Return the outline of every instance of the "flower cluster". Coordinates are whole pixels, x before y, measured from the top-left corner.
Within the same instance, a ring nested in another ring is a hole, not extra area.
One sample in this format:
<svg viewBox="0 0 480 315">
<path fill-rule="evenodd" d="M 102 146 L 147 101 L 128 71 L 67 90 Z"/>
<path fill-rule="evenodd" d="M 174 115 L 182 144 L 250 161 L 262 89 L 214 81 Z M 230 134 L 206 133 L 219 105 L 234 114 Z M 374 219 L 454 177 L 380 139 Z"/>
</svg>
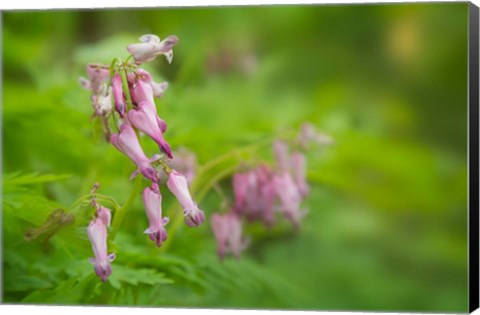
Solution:
<svg viewBox="0 0 480 315">
<path fill-rule="evenodd" d="M 157 35 L 145 35 L 140 38 L 140 43 L 131 44 L 126 48 L 131 55 L 124 61 L 115 58 L 110 67 L 99 64 L 88 64 L 87 69 L 87 78 L 80 78 L 81 85 L 85 88 L 91 90 L 91 99 L 94 112 L 93 116 L 101 121 L 107 140 L 134 163 L 137 169 L 133 172 L 131 178 L 141 175 L 151 183 L 143 190 L 142 197 L 149 225 L 145 232 L 156 245 L 160 247 L 167 238 L 165 226 L 168 222 L 168 217 L 162 217 L 162 198 L 159 185 L 162 180 L 166 180 L 166 185 L 183 207 L 185 222 L 189 227 L 199 226 L 205 219 L 205 215 L 192 199 L 187 185 L 194 174 L 194 170 L 188 169 L 187 177 L 170 166 L 174 164 L 172 149 L 164 137 L 167 127 L 166 122 L 159 117 L 154 99 L 162 96 L 168 86 L 167 82 L 158 83 L 153 80 L 152 75 L 141 67 L 142 63 L 150 62 L 160 55 L 164 55 L 170 64 L 173 58 L 173 48 L 178 42 L 178 37 L 171 35 L 161 41 Z M 102 220 L 107 216 L 104 210 L 98 211 L 96 217 L 90 224 L 88 231 L 95 255 L 95 271 L 104 281 L 111 272 L 109 255 L 106 255 L 106 231 L 110 221 Z M 158 144 L 160 153 L 149 158 L 142 149 L 139 137 L 140 132 Z"/>
<path fill-rule="evenodd" d="M 233 253 L 237 258 L 248 245 L 248 240 L 242 236 L 242 217 L 249 223 L 260 220 L 269 230 L 276 224 L 278 213 L 291 222 L 296 231 L 300 228 L 302 218 L 308 213 L 308 209 L 302 207 L 302 202 L 309 194 L 310 188 L 306 179 L 306 158 L 304 151 L 313 143 L 324 145 L 330 144 L 334 141 L 328 136 L 318 132 L 309 124 L 303 124 L 297 138 L 293 141 L 291 146 L 284 140 L 275 140 L 273 146 L 276 163 L 273 168 L 265 163 L 261 163 L 255 167 L 235 173 L 232 178 L 232 182 L 234 197 L 234 204 L 226 214 L 215 214 L 211 216 L 211 224 L 217 243 L 219 257 L 223 258 L 225 253 Z"/>
</svg>

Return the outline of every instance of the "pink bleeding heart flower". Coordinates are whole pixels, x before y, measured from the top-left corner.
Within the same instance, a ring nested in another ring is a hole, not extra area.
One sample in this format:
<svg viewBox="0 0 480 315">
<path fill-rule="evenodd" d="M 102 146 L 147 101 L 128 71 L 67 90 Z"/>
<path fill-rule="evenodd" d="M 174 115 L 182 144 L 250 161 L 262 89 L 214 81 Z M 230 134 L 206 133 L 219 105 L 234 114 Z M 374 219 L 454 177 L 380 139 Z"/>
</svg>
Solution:
<svg viewBox="0 0 480 315">
<path fill-rule="evenodd" d="M 259 219 L 263 220 L 264 224 L 268 227 L 272 227 L 275 222 L 275 218 L 274 207 L 276 196 L 276 191 L 275 187 L 272 182 L 272 178 L 273 174 L 268 166 L 264 164 L 260 164 L 255 170 L 255 173 L 257 177 L 258 187 L 258 202 L 260 211 L 259 215 Z"/>
<path fill-rule="evenodd" d="M 279 140 L 278 140 L 274 142 L 274 149 L 277 165 L 278 170 L 281 172 L 285 172 L 289 170 L 289 150 L 286 142 Z"/>
<path fill-rule="evenodd" d="M 175 170 L 172 170 L 169 175 L 167 182 L 167 186 L 169 189 L 175 196 L 184 209 L 185 223 L 190 227 L 194 227 L 200 225 L 205 219 L 204 212 L 197 207 L 196 203 L 192 199 L 188 187 L 187 179 L 182 175 Z"/>
<path fill-rule="evenodd" d="M 235 202 L 234 211 L 238 213 L 241 213 L 244 209 L 246 205 L 246 199 L 248 187 L 248 174 L 246 173 L 235 173 L 232 178 L 232 182 L 235 199 Z"/>
<path fill-rule="evenodd" d="M 137 165 L 138 169 L 134 174 L 140 172 L 148 179 L 156 181 L 157 179 L 157 173 L 150 164 L 151 162 L 145 155 L 141 147 L 136 134 L 134 130 L 128 123 L 124 123 L 121 127 L 120 134 L 112 134 L 110 138 L 110 142 L 115 146 L 115 148 L 124 154 L 128 157 Z"/>
<path fill-rule="evenodd" d="M 151 34 L 147 34 L 139 38 L 141 43 L 139 43 L 128 45 L 127 50 L 131 53 L 135 60 L 137 64 L 153 61 L 157 56 L 161 55 L 165 55 L 168 63 L 171 63 L 173 58 L 173 52 L 172 48 L 177 44 L 179 40 L 177 36 L 171 35 L 165 38 L 162 42 L 158 36 Z"/>
<path fill-rule="evenodd" d="M 163 137 L 163 134 L 156 120 L 156 114 L 149 105 L 148 102 L 141 102 L 138 109 L 131 109 L 128 113 L 128 118 L 131 124 L 154 140 L 158 145 L 161 151 L 165 153 L 169 158 L 173 157 L 170 146 Z"/>
<path fill-rule="evenodd" d="M 291 158 L 293 178 L 298 188 L 300 194 L 304 199 L 308 195 L 309 191 L 309 186 L 306 180 L 306 160 L 305 155 L 297 151 L 293 153 Z"/>
<path fill-rule="evenodd" d="M 145 70 L 140 68 L 137 70 L 137 74 L 140 80 L 145 83 L 149 85 L 150 85 L 152 92 L 153 96 L 158 98 L 162 96 L 168 87 L 168 82 L 166 82 L 158 83 L 154 81 L 151 74 Z"/>
<path fill-rule="evenodd" d="M 136 106 L 142 102 L 147 102 L 151 104 L 154 104 L 154 98 L 153 91 L 151 85 L 146 82 L 145 81 L 140 79 L 135 82 L 132 88 L 131 93 L 132 98 L 133 102 Z"/>
<path fill-rule="evenodd" d="M 211 220 L 211 225 L 217 244 L 217 251 L 221 260 L 226 253 L 231 253 L 237 258 L 239 258 L 242 251 L 248 247 L 249 241 L 243 237 L 243 229 L 241 220 L 235 213 L 231 212 L 222 215 L 217 213 L 212 215 Z"/>
<path fill-rule="evenodd" d="M 301 202 L 302 198 L 297 186 L 291 176 L 287 171 L 283 173 L 274 175 L 272 181 L 275 186 L 276 193 L 280 200 L 281 204 L 280 210 L 286 218 L 290 220 L 297 230 L 300 226 L 300 220 L 304 217 L 307 212 L 305 209 L 301 209 Z"/>
<path fill-rule="evenodd" d="M 260 187 L 260 198 L 259 202 L 261 210 L 261 219 L 266 227 L 270 229 L 274 225 L 276 220 L 275 215 L 275 202 L 277 195 L 275 185 L 270 181 Z"/>
<path fill-rule="evenodd" d="M 105 282 L 112 272 L 111 263 L 115 258 L 115 253 L 107 254 L 107 226 L 104 221 L 101 217 L 97 217 L 91 221 L 87 229 L 87 233 L 91 243 L 94 256 L 95 257 L 90 259 L 90 261 L 94 266 L 95 273 L 100 277 L 103 282 Z"/>
<path fill-rule="evenodd" d="M 126 104 L 125 99 L 122 88 L 122 80 L 120 75 L 119 74 L 115 74 L 112 79 L 111 82 L 113 96 L 116 110 L 122 118 L 124 117 L 126 110 Z"/>
<path fill-rule="evenodd" d="M 168 217 L 162 217 L 162 208 L 161 204 L 162 200 L 162 197 L 160 193 L 159 188 L 157 183 L 153 182 L 151 187 L 146 187 L 142 193 L 142 197 L 144 205 L 149 222 L 149 226 L 144 233 L 148 234 L 150 239 L 156 243 L 156 245 L 160 247 L 167 238 L 167 233 L 164 227 L 169 221 Z"/>
<path fill-rule="evenodd" d="M 154 101 L 154 97 L 153 93 L 152 86 L 146 82 L 142 80 L 138 80 L 135 85 L 131 90 L 131 94 L 133 103 L 138 107 L 140 103 L 145 103 L 144 105 L 148 107 L 150 111 L 154 113 L 155 119 L 162 133 L 166 132 L 167 126 L 165 122 L 158 116 L 156 107 Z"/>
<path fill-rule="evenodd" d="M 261 210 L 262 212 L 261 206 L 259 202 L 260 198 L 260 188 L 259 190 L 260 185 L 258 175 L 255 170 L 252 170 L 247 173 L 246 179 L 247 183 L 245 206 L 244 212 L 248 220 L 252 222 L 261 216 Z"/>
</svg>

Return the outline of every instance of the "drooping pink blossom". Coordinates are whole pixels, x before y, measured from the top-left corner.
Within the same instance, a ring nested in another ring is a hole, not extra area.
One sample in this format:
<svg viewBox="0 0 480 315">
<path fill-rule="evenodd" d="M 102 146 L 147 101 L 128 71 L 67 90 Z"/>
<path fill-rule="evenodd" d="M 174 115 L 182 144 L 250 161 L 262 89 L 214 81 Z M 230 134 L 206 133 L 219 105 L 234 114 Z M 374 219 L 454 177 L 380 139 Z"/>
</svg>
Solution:
<svg viewBox="0 0 480 315">
<path fill-rule="evenodd" d="M 247 173 L 235 173 L 232 178 L 232 182 L 235 200 L 235 203 L 234 210 L 238 213 L 242 212 L 246 205 L 246 198 L 248 186 L 248 178 Z"/>
<path fill-rule="evenodd" d="M 125 99 L 122 88 L 122 81 L 121 77 L 118 73 L 113 76 L 113 77 L 111 81 L 112 91 L 114 99 L 115 105 L 116 110 L 122 118 L 123 118 L 126 112 L 126 104 Z"/>
<path fill-rule="evenodd" d="M 291 157 L 292 167 L 292 173 L 294 181 L 295 182 L 302 197 L 304 198 L 308 195 L 309 191 L 309 186 L 306 180 L 306 160 L 305 155 L 295 150 Z"/>
<path fill-rule="evenodd" d="M 138 106 L 141 102 L 147 102 L 154 105 L 154 97 L 152 88 L 150 84 L 144 80 L 139 79 L 134 82 L 134 83 L 131 90 L 131 94 L 132 100 L 134 105 Z"/>
<path fill-rule="evenodd" d="M 259 202 L 260 198 L 260 188 L 259 190 L 260 185 L 258 176 L 255 170 L 250 170 L 252 171 L 247 172 L 247 177 L 246 179 L 247 183 L 245 203 L 244 213 L 248 221 L 252 222 L 261 216 L 261 210 L 262 212 L 261 206 Z"/>
<path fill-rule="evenodd" d="M 157 175 L 155 169 L 151 166 L 151 162 L 145 155 L 141 147 L 136 134 L 134 130 L 128 123 L 124 123 L 121 127 L 120 134 L 112 134 L 110 138 L 110 142 L 121 152 L 131 159 L 138 167 L 138 171 L 142 173 L 147 179 L 153 180 L 157 180 Z"/>
<path fill-rule="evenodd" d="M 272 180 L 274 185 L 275 185 L 276 193 L 280 200 L 280 212 L 282 212 L 286 218 L 290 220 L 294 226 L 297 230 L 300 226 L 300 221 L 306 213 L 307 210 L 301 209 L 301 205 L 302 197 L 290 173 L 286 172 L 282 172 L 284 173 L 274 175 Z"/>
<path fill-rule="evenodd" d="M 289 171 L 289 163 L 290 165 L 289 159 L 290 159 L 289 155 L 289 151 L 287 143 L 281 140 L 276 140 L 274 143 L 274 151 L 278 170 L 281 172 L 285 172 Z"/>
<path fill-rule="evenodd" d="M 150 85 L 152 92 L 153 96 L 158 98 L 162 96 L 165 91 L 168 87 L 168 82 L 164 82 L 158 83 L 154 81 L 152 76 L 150 73 L 143 69 L 139 68 L 137 71 L 137 74 L 140 80 L 145 83 L 149 85 Z"/>
<path fill-rule="evenodd" d="M 131 90 L 131 93 L 133 104 L 138 107 L 140 103 L 142 103 L 149 108 L 149 111 L 155 113 L 155 119 L 162 133 L 166 132 L 167 128 L 166 123 L 158 115 L 156 107 L 154 102 L 154 98 L 152 86 L 143 80 L 138 80 Z"/>
<path fill-rule="evenodd" d="M 277 196 L 275 187 L 272 182 L 272 178 L 273 174 L 269 167 L 265 164 L 261 164 L 255 169 L 255 173 L 257 177 L 258 193 L 257 191 L 258 201 L 258 207 L 259 209 L 257 217 L 268 227 L 272 227 L 275 222 L 275 215 L 274 210 L 275 201 Z"/>
<path fill-rule="evenodd" d="M 205 219 L 204 212 L 198 208 L 196 203 L 192 199 L 188 187 L 187 179 L 182 175 L 175 170 L 172 170 L 169 175 L 167 182 L 167 186 L 177 199 L 182 206 L 184 210 L 185 221 L 188 226 L 192 227 L 200 225 Z"/>
<path fill-rule="evenodd" d="M 162 200 L 162 197 L 160 193 L 159 188 L 157 183 L 153 182 L 151 187 L 146 187 L 143 192 L 142 195 L 143 202 L 149 222 L 149 227 L 145 231 L 146 234 L 148 234 L 150 239 L 155 242 L 157 246 L 161 246 L 163 242 L 167 239 L 167 233 L 165 227 L 164 227 L 169 221 L 168 217 L 162 217 L 162 208 L 161 204 Z"/>
<path fill-rule="evenodd" d="M 247 248 L 249 241 L 243 237 L 243 229 L 241 220 L 235 213 L 231 212 L 224 214 L 213 214 L 211 218 L 211 225 L 217 244 L 217 251 L 220 258 L 223 259 L 224 255 L 231 252 L 236 258 L 240 257 L 241 252 Z"/>
<path fill-rule="evenodd" d="M 275 201 L 277 197 L 277 193 L 274 185 L 271 180 L 260 187 L 260 197 L 259 202 L 261 210 L 261 219 L 266 227 L 270 228 L 274 225 L 276 220 L 275 215 Z"/>
<path fill-rule="evenodd" d="M 103 282 L 105 282 L 112 272 L 110 263 L 115 259 L 115 253 L 107 254 L 107 226 L 102 218 L 97 217 L 91 221 L 87 229 L 87 233 L 91 243 L 94 256 L 95 257 L 90 259 L 90 261 L 94 266 L 95 273 L 100 277 Z"/>
<path fill-rule="evenodd" d="M 145 133 L 157 143 L 161 151 L 165 153 L 169 158 L 173 157 L 170 146 L 163 137 L 163 134 L 158 124 L 156 119 L 157 115 L 152 109 L 148 102 L 141 102 L 138 107 L 138 109 L 131 109 L 128 113 L 128 118 L 132 125 L 136 127 L 139 130 Z"/>
<path fill-rule="evenodd" d="M 233 187 L 235 198 L 235 204 L 233 211 L 237 214 L 245 217 L 250 222 L 257 220 L 262 220 L 267 227 L 271 227 L 275 221 L 274 206 L 276 195 L 276 191 L 274 187 L 271 183 L 272 172 L 267 165 L 261 164 L 256 168 L 247 172 L 233 174 Z"/>
<path fill-rule="evenodd" d="M 178 43 L 179 39 L 175 35 L 171 35 L 166 38 L 161 42 L 158 36 L 151 34 L 147 34 L 139 38 L 141 43 L 139 43 L 128 45 L 127 50 L 131 53 L 135 60 L 137 64 L 148 62 L 154 60 L 158 56 L 163 54 L 166 58 L 169 63 L 171 63 L 173 58 L 173 52 L 172 48 Z"/>
</svg>

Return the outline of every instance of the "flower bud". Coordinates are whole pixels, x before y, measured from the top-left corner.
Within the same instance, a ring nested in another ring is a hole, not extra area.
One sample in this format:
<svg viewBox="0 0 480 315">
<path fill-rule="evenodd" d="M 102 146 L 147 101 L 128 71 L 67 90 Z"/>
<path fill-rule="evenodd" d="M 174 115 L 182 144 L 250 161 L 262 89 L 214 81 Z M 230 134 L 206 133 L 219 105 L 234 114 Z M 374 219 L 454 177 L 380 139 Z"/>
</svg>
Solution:
<svg viewBox="0 0 480 315">
<path fill-rule="evenodd" d="M 126 110 L 126 105 L 125 98 L 123 94 L 122 85 L 122 80 L 120 75 L 119 74 L 115 74 L 112 79 L 111 82 L 113 97 L 114 97 L 115 107 L 116 110 L 122 118 L 124 117 Z"/>
</svg>

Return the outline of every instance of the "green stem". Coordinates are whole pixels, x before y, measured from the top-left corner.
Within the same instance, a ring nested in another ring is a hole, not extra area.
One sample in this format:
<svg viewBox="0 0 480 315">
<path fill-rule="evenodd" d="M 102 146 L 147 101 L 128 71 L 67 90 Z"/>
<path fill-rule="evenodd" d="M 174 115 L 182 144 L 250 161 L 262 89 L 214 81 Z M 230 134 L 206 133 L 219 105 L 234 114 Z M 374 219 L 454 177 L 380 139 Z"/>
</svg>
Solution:
<svg viewBox="0 0 480 315">
<path fill-rule="evenodd" d="M 206 195 L 206 194 L 216 183 L 234 173 L 238 166 L 234 164 L 234 166 L 228 168 L 218 173 L 214 176 L 204 185 L 202 191 L 201 189 L 197 195 L 196 193 L 196 199 L 198 203 L 200 203 Z"/>
<path fill-rule="evenodd" d="M 133 106 L 133 104 L 129 88 L 128 84 L 127 73 L 126 69 L 124 67 L 120 72 L 122 80 L 122 84 L 123 90 L 126 96 L 127 107 L 128 109 L 128 105 Z"/>
<path fill-rule="evenodd" d="M 133 188 L 127 200 L 123 206 L 118 208 L 113 218 L 112 225 L 112 231 L 110 234 L 110 238 L 112 242 L 115 237 L 117 232 L 121 225 L 128 210 L 132 205 L 140 191 L 142 179 L 142 177 L 138 175 L 134 181 Z"/>
<path fill-rule="evenodd" d="M 95 194 L 96 199 L 101 201 L 104 202 L 109 202 L 116 209 L 120 208 L 120 206 L 117 201 L 113 198 L 112 197 L 100 194 Z M 86 194 L 77 199 L 69 208 L 69 209 L 73 209 L 83 202 L 90 203 L 90 202 L 92 195 L 90 194 Z"/>
<path fill-rule="evenodd" d="M 110 65 L 109 71 L 110 73 L 110 77 L 109 86 L 111 85 L 111 81 L 115 73 L 115 68 L 118 63 L 120 63 L 121 65 L 122 61 L 121 58 L 117 57 L 113 59 Z"/>
</svg>

